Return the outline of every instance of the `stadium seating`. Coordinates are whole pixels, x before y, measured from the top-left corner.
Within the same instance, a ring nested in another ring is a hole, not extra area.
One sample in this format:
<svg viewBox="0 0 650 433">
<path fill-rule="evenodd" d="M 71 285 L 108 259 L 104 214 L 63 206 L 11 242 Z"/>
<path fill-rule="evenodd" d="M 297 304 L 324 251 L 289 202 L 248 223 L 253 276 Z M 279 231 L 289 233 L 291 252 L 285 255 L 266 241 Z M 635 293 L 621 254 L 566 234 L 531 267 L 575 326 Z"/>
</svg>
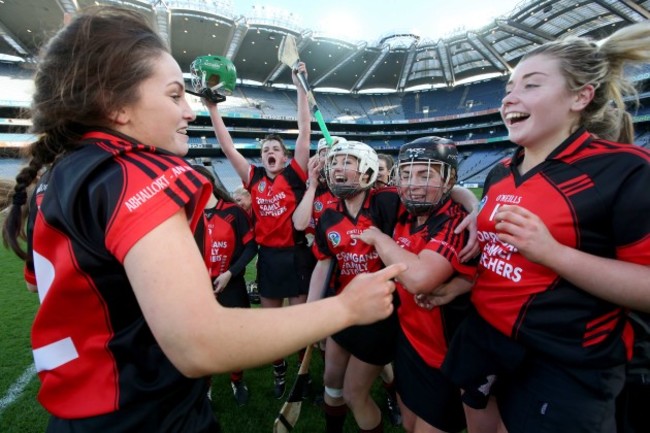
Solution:
<svg viewBox="0 0 650 433">
<path fill-rule="evenodd" d="M 316 93 L 316 98 L 326 122 L 332 124 L 330 131 L 366 142 L 379 151 L 395 154 L 403 143 L 424 134 L 441 135 L 455 140 L 461 149 L 463 157 L 460 166 L 459 181 L 482 184 L 490 167 L 512 151 L 512 144 L 507 141 L 504 127 L 495 113 L 503 96 L 504 78 L 494 79 L 456 86 L 402 94 L 382 94 Z M 260 137 L 267 132 L 275 132 L 294 129 L 297 111 L 295 90 L 239 85 L 219 108 L 224 118 L 249 119 L 248 123 L 230 128 L 236 144 L 250 150 L 246 155 L 254 163 L 260 164 L 259 158 L 251 157 L 250 144 L 254 139 L 249 136 L 251 131 L 260 132 Z M 0 63 L 0 84 L 3 90 L 0 108 L 0 149 L 27 144 L 35 138 L 27 133 L 27 126 L 18 122 L 18 113 L 30 103 L 32 88 L 31 76 L 33 72 L 15 65 Z M 650 103 L 650 91 L 640 94 L 641 106 L 633 112 L 638 133 L 634 143 L 650 148 Z M 224 157 L 213 158 L 213 166 L 224 184 L 231 191 L 241 185 L 241 180 L 228 161 Z M 210 126 L 190 128 L 190 146 L 194 148 L 219 148 Z M 0 159 L 0 177 L 12 177 L 21 162 L 11 159 Z M 650 80 L 649 66 L 628 72 L 637 80 Z M 285 138 L 289 148 L 295 147 L 295 135 Z M 399 129 L 391 128 L 391 124 L 409 125 Z M 466 118 L 467 122 L 449 121 Z M 314 136 L 319 137 L 318 131 L 314 131 Z M 198 99 L 194 103 L 200 107 Z"/>
</svg>

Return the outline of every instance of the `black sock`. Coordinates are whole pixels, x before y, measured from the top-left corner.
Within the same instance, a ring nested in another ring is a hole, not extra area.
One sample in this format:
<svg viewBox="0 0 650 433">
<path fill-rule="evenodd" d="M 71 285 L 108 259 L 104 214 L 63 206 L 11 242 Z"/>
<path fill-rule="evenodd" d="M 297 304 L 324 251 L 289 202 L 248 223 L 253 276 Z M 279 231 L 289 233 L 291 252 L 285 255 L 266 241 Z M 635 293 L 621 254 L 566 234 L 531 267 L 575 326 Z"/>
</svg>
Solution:
<svg viewBox="0 0 650 433">
<path fill-rule="evenodd" d="M 340 406 L 331 406 L 325 402 L 323 405 L 325 414 L 326 426 L 326 433 L 342 433 L 344 425 L 348 410 L 347 406 L 345 404 Z"/>
</svg>

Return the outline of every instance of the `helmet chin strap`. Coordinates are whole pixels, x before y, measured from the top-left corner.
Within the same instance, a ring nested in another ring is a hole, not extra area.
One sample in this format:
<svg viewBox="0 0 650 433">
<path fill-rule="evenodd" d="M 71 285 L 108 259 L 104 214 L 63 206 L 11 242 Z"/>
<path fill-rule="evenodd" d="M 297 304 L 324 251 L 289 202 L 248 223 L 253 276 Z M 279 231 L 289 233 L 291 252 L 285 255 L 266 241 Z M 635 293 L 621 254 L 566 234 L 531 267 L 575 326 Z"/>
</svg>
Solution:
<svg viewBox="0 0 650 433">
<path fill-rule="evenodd" d="M 416 201 L 405 199 L 402 200 L 402 202 L 409 213 L 415 216 L 420 216 L 432 214 L 442 207 L 443 204 L 445 203 L 449 196 L 449 193 L 445 194 L 435 203 Z"/>
<path fill-rule="evenodd" d="M 435 203 L 422 200 L 413 200 L 408 198 L 403 192 L 399 186 L 398 191 L 401 200 L 404 206 L 411 215 L 418 216 L 429 215 L 438 211 L 451 195 L 450 178 L 446 177 L 442 186 L 443 191 L 439 199 Z"/>
<path fill-rule="evenodd" d="M 208 88 L 203 88 L 200 93 L 188 89 L 184 90 L 188 93 L 198 97 L 206 99 L 211 102 L 215 104 L 222 102 L 226 100 L 226 96 L 220 94 L 215 92 Z"/>
</svg>

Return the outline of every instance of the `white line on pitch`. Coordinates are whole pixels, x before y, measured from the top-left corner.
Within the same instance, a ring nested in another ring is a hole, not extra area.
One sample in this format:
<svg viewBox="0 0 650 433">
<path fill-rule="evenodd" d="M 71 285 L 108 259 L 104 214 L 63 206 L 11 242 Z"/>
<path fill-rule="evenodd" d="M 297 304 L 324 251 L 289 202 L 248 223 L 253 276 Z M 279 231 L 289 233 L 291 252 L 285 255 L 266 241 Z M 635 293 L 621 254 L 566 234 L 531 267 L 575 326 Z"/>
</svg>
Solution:
<svg viewBox="0 0 650 433">
<path fill-rule="evenodd" d="M 35 367 L 33 364 L 28 367 L 18 379 L 12 384 L 7 392 L 0 400 L 0 414 L 9 406 L 16 400 L 18 399 L 32 378 L 36 373 Z"/>
</svg>

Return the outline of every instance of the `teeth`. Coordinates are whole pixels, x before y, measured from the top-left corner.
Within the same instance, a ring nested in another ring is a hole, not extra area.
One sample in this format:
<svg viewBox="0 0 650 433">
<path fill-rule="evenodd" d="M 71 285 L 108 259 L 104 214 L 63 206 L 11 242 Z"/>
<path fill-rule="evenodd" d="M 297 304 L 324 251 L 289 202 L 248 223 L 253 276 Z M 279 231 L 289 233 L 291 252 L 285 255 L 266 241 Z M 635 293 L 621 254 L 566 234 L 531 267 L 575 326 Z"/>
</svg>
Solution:
<svg viewBox="0 0 650 433">
<path fill-rule="evenodd" d="M 519 119 L 529 117 L 530 115 L 525 113 L 517 112 L 510 112 L 505 115 L 506 120 Z"/>
</svg>

